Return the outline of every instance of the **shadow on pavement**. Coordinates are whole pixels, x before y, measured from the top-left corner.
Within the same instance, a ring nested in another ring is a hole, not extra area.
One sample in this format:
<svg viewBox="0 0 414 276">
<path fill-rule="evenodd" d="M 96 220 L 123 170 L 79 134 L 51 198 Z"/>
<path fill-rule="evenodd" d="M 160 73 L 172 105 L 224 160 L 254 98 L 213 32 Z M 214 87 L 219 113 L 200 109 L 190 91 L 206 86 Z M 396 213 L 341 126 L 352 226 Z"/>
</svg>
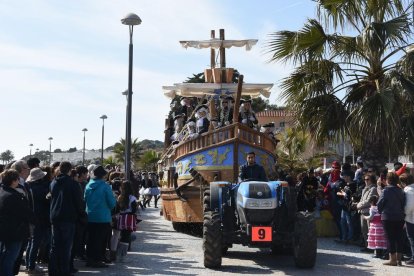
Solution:
<svg viewBox="0 0 414 276">
<path fill-rule="evenodd" d="M 317 273 L 320 275 L 332 275 L 336 274 L 345 275 L 361 275 L 359 276 L 375 275 L 374 268 L 371 272 L 367 272 L 367 260 L 359 257 L 325 253 L 318 253 L 315 267 L 312 269 L 298 269 L 294 263 L 293 256 L 285 255 L 274 255 L 265 250 L 255 252 L 229 251 L 225 258 L 244 260 L 250 260 L 262 267 L 261 269 L 253 268 L 246 266 L 239 265 L 235 266 L 231 265 L 222 267 L 221 271 L 229 273 L 242 274 L 271 274 L 277 271 L 283 272 L 287 275 L 308 275 L 313 273 Z M 365 271 L 358 269 L 358 267 L 364 268 Z"/>
</svg>

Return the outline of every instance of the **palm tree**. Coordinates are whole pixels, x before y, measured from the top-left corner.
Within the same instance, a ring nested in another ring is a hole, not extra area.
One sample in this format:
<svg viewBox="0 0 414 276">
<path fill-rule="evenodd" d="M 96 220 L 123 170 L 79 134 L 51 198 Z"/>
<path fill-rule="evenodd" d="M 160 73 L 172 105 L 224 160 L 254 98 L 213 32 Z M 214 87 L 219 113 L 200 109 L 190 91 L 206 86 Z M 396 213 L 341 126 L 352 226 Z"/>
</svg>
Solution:
<svg viewBox="0 0 414 276">
<path fill-rule="evenodd" d="M 312 167 L 314 168 L 322 165 L 322 158 L 335 155 L 331 152 L 318 152 L 316 153 L 310 152 L 310 147 L 313 142 L 310 134 L 306 132 L 299 129 L 291 128 L 287 128 L 284 132 L 279 135 L 280 141 L 277 148 L 276 153 L 278 157 L 278 165 L 284 170 L 291 175 L 295 175 L 308 169 Z"/>
<path fill-rule="evenodd" d="M 115 153 L 115 159 L 119 162 L 124 162 L 125 154 L 125 139 L 121 138 L 120 142 L 116 143 L 114 146 L 113 152 Z M 138 138 L 134 139 L 133 140 L 131 146 L 131 159 L 132 163 L 135 163 L 139 161 L 140 157 L 140 151 L 141 149 L 138 142 Z"/>
<path fill-rule="evenodd" d="M 412 20 L 409 14 L 412 6 L 401 0 L 385 1 L 362 0 L 317 0 L 317 19 L 309 19 L 300 31 L 281 31 L 273 33 L 266 47 L 272 55 L 271 61 L 292 62 L 295 67 L 294 71 L 281 82 L 282 97 L 297 117 L 297 123 L 309 131 L 316 140 L 321 143 L 328 139 L 342 139 L 349 137 L 370 166 L 384 166 L 390 151 L 396 155 L 404 149 L 412 150 L 414 143 L 414 70 L 414 53 L 408 40 L 413 33 L 411 28 Z M 349 35 L 343 33 L 349 30 Z"/>
<path fill-rule="evenodd" d="M 156 151 L 152 150 L 148 150 L 143 154 L 141 158 L 140 163 L 141 164 L 143 169 L 147 170 L 156 171 L 157 167 L 157 163 L 160 158 L 159 157 Z"/>
<path fill-rule="evenodd" d="M 113 167 L 116 167 L 114 166 L 118 165 L 116 158 L 115 158 L 112 156 L 108 156 L 108 158 L 104 158 L 103 163 L 104 166 L 109 165 Z"/>
<path fill-rule="evenodd" d="M 7 163 L 12 160 L 14 159 L 14 155 L 11 150 L 7 150 L 5 151 L 0 154 L 0 158 L 3 162 L 3 164 Z"/>
</svg>

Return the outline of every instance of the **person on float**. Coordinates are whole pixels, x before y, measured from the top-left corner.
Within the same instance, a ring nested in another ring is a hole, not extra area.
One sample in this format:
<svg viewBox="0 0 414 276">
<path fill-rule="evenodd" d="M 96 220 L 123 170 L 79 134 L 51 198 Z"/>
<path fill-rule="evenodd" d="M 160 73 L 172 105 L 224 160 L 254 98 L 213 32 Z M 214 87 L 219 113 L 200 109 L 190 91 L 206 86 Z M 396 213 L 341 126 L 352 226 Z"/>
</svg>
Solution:
<svg viewBox="0 0 414 276">
<path fill-rule="evenodd" d="M 238 121 L 243 124 L 246 125 L 251 128 L 255 128 L 258 122 L 255 113 L 252 109 L 251 106 L 252 100 L 243 100 L 243 98 L 240 102 L 241 104 Z"/>
<path fill-rule="evenodd" d="M 186 123 L 187 133 L 187 139 L 191 139 L 190 140 L 198 137 L 198 133 L 196 133 L 196 126 L 195 119 L 191 119 Z"/>
<path fill-rule="evenodd" d="M 265 124 L 261 126 L 260 131 L 261 132 L 265 134 L 271 139 L 276 142 L 278 140 L 275 137 L 274 130 L 275 132 L 275 126 L 274 122 L 270 122 L 270 123 Z"/>
<path fill-rule="evenodd" d="M 181 141 L 183 138 L 181 132 L 182 129 L 184 125 L 184 120 L 185 118 L 184 114 L 179 114 L 174 117 L 174 133 L 171 137 L 171 141 Z"/>
<path fill-rule="evenodd" d="M 218 127 L 221 127 L 229 125 L 233 123 L 233 106 L 232 108 L 233 97 L 229 96 L 226 96 L 221 99 L 220 109 L 218 119 Z"/>
<path fill-rule="evenodd" d="M 186 121 L 191 118 L 191 116 L 194 110 L 194 106 L 192 102 L 191 98 L 187 97 L 182 97 L 180 102 L 181 106 L 179 113 L 184 115 L 184 121 Z"/>
<path fill-rule="evenodd" d="M 209 128 L 209 124 L 210 122 L 208 118 L 208 109 L 207 105 L 203 105 L 205 104 L 198 106 L 195 111 L 197 120 L 196 123 L 196 134 L 197 132 L 200 136 L 203 133 L 207 132 Z"/>
</svg>

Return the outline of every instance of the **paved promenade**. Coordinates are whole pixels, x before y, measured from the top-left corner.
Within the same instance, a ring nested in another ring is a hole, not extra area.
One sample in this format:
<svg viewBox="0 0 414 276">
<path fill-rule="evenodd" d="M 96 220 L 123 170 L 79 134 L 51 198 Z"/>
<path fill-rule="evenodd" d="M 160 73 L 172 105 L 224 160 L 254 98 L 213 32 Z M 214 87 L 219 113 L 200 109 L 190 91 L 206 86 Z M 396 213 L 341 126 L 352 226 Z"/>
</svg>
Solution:
<svg viewBox="0 0 414 276">
<path fill-rule="evenodd" d="M 185 275 L 319 275 L 356 275 L 360 276 L 375 275 L 396 275 L 400 276 L 407 275 L 414 275 L 414 267 L 387 267 L 382 265 L 382 260 L 372 258 L 370 254 L 360 253 L 359 247 L 337 244 L 330 238 L 318 239 L 318 256 L 315 268 L 310 270 L 302 270 L 295 267 L 291 256 L 274 256 L 267 250 L 237 246 L 229 250 L 229 254 L 223 260 L 223 267 L 219 270 L 204 269 L 202 262 L 202 240 L 198 236 L 175 232 L 172 228 L 171 223 L 159 216 L 159 209 L 148 208 L 142 215 L 145 221 L 140 223 L 136 241 L 132 244 L 132 250 L 126 258 L 125 263 L 119 263 L 111 264 L 109 268 L 99 269 L 91 269 L 85 266 L 83 262 L 76 262 L 77 268 L 81 271 L 77 275 Z M 25 275 L 24 272 L 18 275 Z"/>
</svg>

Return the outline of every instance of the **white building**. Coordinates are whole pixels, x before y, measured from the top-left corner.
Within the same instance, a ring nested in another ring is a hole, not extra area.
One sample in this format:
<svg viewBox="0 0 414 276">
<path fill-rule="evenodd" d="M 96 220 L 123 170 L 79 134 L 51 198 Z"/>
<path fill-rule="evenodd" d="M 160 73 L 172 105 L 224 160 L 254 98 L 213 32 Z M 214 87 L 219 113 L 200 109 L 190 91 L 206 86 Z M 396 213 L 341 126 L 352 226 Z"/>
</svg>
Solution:
<svg viewBox="0 0 414 276">
<path fill-rule="evenodd" d="M 68 161 L 74 164 L 77 164 L 82 163 L 83 155 L 83 151 L 81 150 L 77 150 L 79 151 L 73 152 L 52 153 L 52 159 L 51 163 L 58 161 L 60 162 L 64 161 Z M 99 150 L 85 150 L 85 160 L 89 160 L 100 159 L 101 157 L 101 151 Z M 104 151 L 103 156 L 104 158 L 108 158 L 109 156 L 113 156 L 113 158 L 115 154 L 111 151 Z"/>
</svg>

